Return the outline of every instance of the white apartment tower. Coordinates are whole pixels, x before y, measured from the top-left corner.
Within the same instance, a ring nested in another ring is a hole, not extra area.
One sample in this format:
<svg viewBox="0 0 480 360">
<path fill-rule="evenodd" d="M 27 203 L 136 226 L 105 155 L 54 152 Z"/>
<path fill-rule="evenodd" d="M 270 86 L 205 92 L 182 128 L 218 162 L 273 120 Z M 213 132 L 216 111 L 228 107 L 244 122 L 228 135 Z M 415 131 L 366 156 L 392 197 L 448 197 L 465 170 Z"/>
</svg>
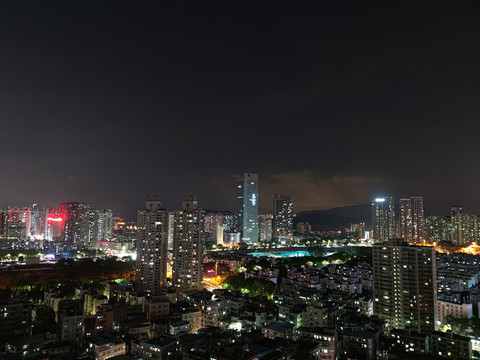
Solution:
<svg viewBox="0 0 480 360">
<path fill-rule="evenodd" d="M 396 237 L 396 224 L 395 215 L 394 202 L 392 197 L 383 197 L 374 199 L 372 203 L 372 213 L 373 235 L 375 242 L 384 242 Z"/>
<path fill-rule="evenodd" d="M 423 203 L 423 197 L 413 197 L 407 198 L 400 199 L 400 237 L 409 243 L 422 243 L 425 239 L 425 225 Z"/>
</svg>

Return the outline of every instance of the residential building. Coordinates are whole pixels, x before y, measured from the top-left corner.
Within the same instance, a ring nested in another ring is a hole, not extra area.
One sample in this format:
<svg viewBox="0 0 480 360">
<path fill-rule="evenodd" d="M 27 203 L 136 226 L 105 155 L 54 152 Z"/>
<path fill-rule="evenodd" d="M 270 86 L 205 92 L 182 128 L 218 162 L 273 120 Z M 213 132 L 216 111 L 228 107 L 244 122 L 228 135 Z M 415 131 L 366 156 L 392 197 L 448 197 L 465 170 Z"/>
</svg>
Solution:
<svg viewBox="0 0 480 360">
<path fill-rule="evenodd" d="M 82 230 L 82 235 L 81 240 L 83 248 L 87 248 L 94 249 L 99 248 L 101 242 L 110 241 L 112 238 L 113 225 L 112 224 L 112 210 L 108 209 L 101 209 L 99 210 L 89 210 L 86 214 Z"/>
<path fill-rule="evenodd" d="M 0 340 L 4 339 L 9 336 L 14 335 L 18 336 L 21 335 L 28 334 L 31 326 L 32 318 L 33 305 L 19 298 L 11 298 L 7 300 L 0 301 Z"/>
<path fill-rule="evenodd" d="M 157 194 L 152 194 L 148 199 L 146 203 L 146 210 L 138 210 L 137 223 L 138 232 L 137 235 L 137 266 L 136 281 L 142 287 L 156 294 L 160 291 L 161 288 L 166 286 L 167 281 L 168 245 L 168 229 L 169 213 L 161 207 L 161 202 Z"/>
<path fill-rule="evenodd" d="M 85 220 L 87 213 L 90 209 L 90 203 L 82 202 L 64 202 L 60 204 L 60 216 L 63 222 L 63 228 L 62 235 L 63 241 L 65 246 L 72 247 L 82 247 L 82 232 Z"/>
<path fill-rule="evenodd" d="M 425 239 L 425 226 L 423 204 L 423 197 L 412 197 L 410 198 L 406 198 L 400 199 L 400 237 L 409 243 L 418 244 L 422 243 Z"/>
<path fill-rule="evenodd" d="M 276 338 L 289 339 L 295 339 L 294 324 L 287 321 L 274 321 L 263 327 L 262 332 L 265 337 L 272 339 Z"/>
<path fill-rule="evenodd" d="M 290 196 L 286 196 L 275 194 L 273 198 L 273 237 L 275 241 L 290 240 L 293 238 L 293 203 L 290 198 Z"/>
<path fill-rule="evenodd" d="M 262 242 L 268 242 L 272 240 L 273 232 L 273 216 L 270 214 L 263 214 L 258 216 L 259 241 Z"/>
<path fill-rule="evenodd" d="M 437 304 L 437 277 L 435 247 L 412 246 L 400 239 L 393 239 L 386 243 L 373 245 L 374 314 L 383 318 L 387 321 L 387 327 L 401 329 L 410 328 L 414 331 L 420 332 L 431 331 L 435 329 L 435 324 Z"/>
<path fill-rule="evenodd" d="M 452 331 L 443 332 L 439 331 L 433 331 L 430 337 L 430 352 L 435 355 L 446 357 L 450 357 L 460 359 L 472 359 L 473 354 L 472 347 L 472 338 L 458 335 L 453 333 Z"/>
<path fill-rule="evenodd" d="M 393 197 L 383 197 L 381 198 L 376 198 L 372 203 L 372 215 L 373 235 L 373 239 L 378 243 L 382 243 L 397 236 L 396 226 L 394 202 Z"/>
<path fill-rule="evenodd" d="M 161 360 L 172 359 L 176 358 L 179 347 L 177 339 L 173 337 L 169 336 L 161 336 L 156 338 L 150 339 L 143 341 L 141 345 L 142 349 L 143 359 L 150 360 Z"/>
<path fill-rule="evenodd" d="M 203 287 L 203 267 L 204 249 L 203 226 L 204 211 L 198 208 L 198 203 L 196 198 L 192 193 L 187 194 L 182 203 L 183 210 L 174 212 L 173 257 L 172 284 L 176 289 L 181 291 L 190 290 L 201 290 Z"/>
<path fill-rule="evenodd" d="M 456 318 L 471 318 L 473 315 L 473 304 L 469 302 L 463 301 L 465 300 L 462 296 L 460 292 L 456 294 L 440 294 L 437 303 L 438 310 L 437 312 L 438 316 L 437 321 L 443 322 L 444 318 L 450 315 Z"/>
<path fill-rule="evenodd" d="M 60 328 L 60 332 L 61 340 L 66 340 L 72 342 L 78 342 L 82 340 L 84 335 L 84 317 L 82 311 L 79 309 L 70 309 L 62 311 L 59 315 L 58 322 Z"/>
<path fill-rule="evenodd" d="M 31 209 L 27 207 L 23 208 L 9 207 L 4 210 L 4 225 L 5 229 L 4 231 L 5 237 L 10 238 L 27 238 L 30 234 L 30 229 L 32 221 L 31 216 Z"/>
<path fill-rule="evenodd" d="M 467 244 L 471 242 L 477 241 L 478 237 L 478 220 L 477 216 L 463 214 L 461 206 L 452 206 L 451 209 L 450 218 L 451 240 L 454 244 L 462 246 Z"/>
<path fill-rule="evenodd" d="M 451 223 L 449 218 L 442 216 L 428 216 L 425 221 L 425 230 L 427 239 L 430 243 L 444 241 L 451 241 Z"/>
<path fill-rule="evenodd" d="M 320 348 L 319 356 L 318 358 L 322 360 L 334 360 L 338 359 L 339 353 L 338 345 L 339 347 L 338 335 L 336 329 L 334 328 L 317 327 L 311 328 L 307 327 L 303 327 L 298 329 L 299 335 L 301 337 L 308 336 L 313 339 L 319 342 Z"/>
<path fill-rule="evenodd" d="M 170 312 L 170 301 L 167 300 L 165 296 L 153 296 L 153 297 L 146 299 L 145 306 L 145 313 L 148 320 L 152 322 L 166 317 Z"/>
<path fill-rule="evenodd" d="M 112 334 L 108 333 L 103 333 L 91 338 L 86 340 L 87 347 L 90 352 L 95 360 L 105 360 L 116 356 L 125 355 L 126 351 L 126 345 L 124 341 Z"/>
</svg>

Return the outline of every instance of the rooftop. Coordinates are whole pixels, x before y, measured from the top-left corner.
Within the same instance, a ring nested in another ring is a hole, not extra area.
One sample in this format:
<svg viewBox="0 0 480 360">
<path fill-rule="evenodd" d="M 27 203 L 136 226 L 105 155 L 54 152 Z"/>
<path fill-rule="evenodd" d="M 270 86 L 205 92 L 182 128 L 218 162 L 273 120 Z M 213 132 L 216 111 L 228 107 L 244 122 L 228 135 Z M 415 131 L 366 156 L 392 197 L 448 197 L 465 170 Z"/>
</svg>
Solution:
<svg viewBox="0 0 480 360">
<path fill-rule="evenodd" d="M 294 327 L 294 325 L 292 323 L 284 321 L 275 321 L 265 326 L 264 329 L 271 330 L 278 332 L 283 332 L 292 330 Z"/>
</svg>

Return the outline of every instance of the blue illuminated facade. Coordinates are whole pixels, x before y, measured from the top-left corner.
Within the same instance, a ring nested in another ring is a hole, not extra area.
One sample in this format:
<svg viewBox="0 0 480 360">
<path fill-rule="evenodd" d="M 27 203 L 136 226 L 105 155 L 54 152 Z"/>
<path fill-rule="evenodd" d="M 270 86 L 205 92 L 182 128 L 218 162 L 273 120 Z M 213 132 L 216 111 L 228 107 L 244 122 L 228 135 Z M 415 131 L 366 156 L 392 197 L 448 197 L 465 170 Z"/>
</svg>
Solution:
<svg viewBox="0 0 480 360">
<path fill-rule="evenodd" d="M 238 210 L 238 229 L 241 234 L 241 238 L 243 242 L 255 243 L 258 242 L 258 174 L 246 173 L 237 180 L 237 186 L 238 194 L 237 192 Z"/>
</svg>

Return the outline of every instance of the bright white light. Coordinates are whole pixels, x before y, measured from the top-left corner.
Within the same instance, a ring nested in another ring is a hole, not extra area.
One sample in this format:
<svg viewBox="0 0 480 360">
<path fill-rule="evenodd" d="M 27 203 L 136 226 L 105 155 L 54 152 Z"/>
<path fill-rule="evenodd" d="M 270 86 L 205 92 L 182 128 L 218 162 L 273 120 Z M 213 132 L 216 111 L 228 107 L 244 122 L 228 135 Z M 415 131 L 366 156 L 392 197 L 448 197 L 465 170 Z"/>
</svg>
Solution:
<svg viewBox="0 0 480 360">
<path fill-rule="evenodd" d="M 385 198 L 377 198 L 376 197 L 375 202 L 384 202 L 385 200 Z"/>
</svg>

